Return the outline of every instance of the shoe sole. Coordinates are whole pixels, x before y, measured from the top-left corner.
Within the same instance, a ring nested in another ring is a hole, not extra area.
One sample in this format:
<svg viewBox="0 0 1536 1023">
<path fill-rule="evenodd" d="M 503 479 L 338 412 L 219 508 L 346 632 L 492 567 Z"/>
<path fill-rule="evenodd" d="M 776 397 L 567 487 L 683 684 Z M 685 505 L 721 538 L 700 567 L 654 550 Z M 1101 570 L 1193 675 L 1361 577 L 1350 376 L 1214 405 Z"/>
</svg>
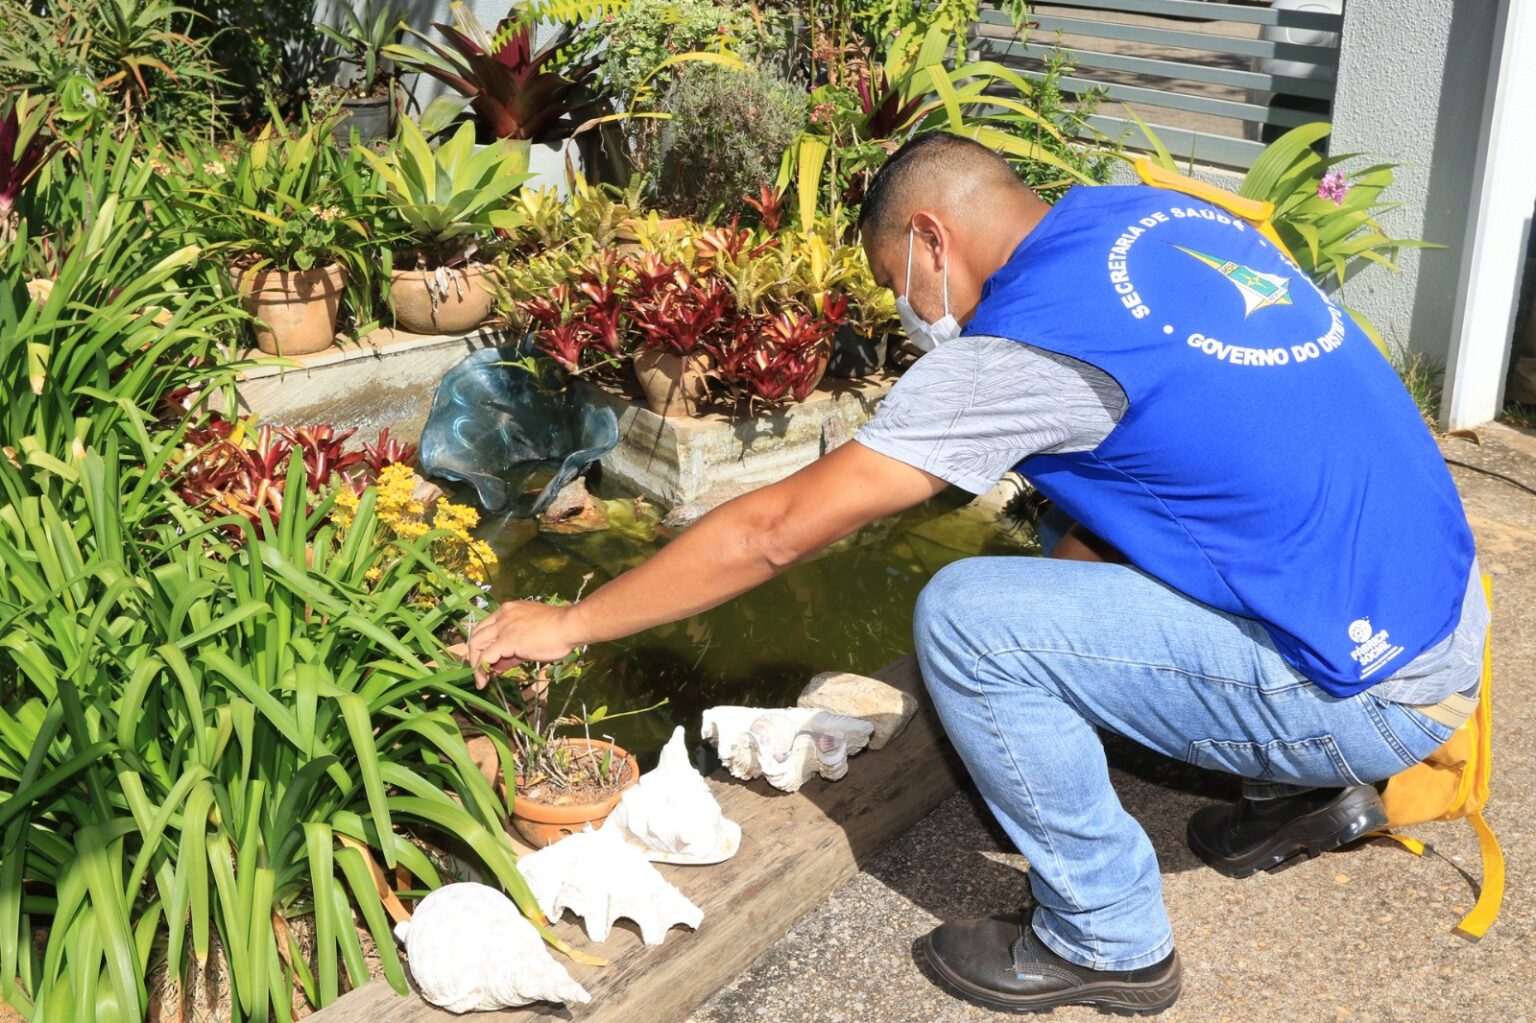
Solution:
<svg viewBox="0 0 1536 1023">
<path fill-rule="evenodd" d="M 1192 852 L 1206 864 L 1226 876 L 1238 879 L 1246 878 L 1259 871 L 1274 871 L 1300 863 L 1358 840 L 1386 826 L 1388 820 L 1378 797 L 1373 800 L 1361 793 L 1353 793 L 1338 803 L 1299 818 L 1268 843 L 1242 858 L 1226 857 L 1204 846 L 1192 828 L 1186 831 L 1186 841 Z"/>
<path fill-rule="evenodd" d="M 1067 1005 L 1084 1005 L 1094 1007 L 1102 1014 L 1125 1016 L 1153 1015 L 1164 1011 L 1174 1004 L 1180 993 L 1182 968 L 1177 956 L 1162 977 L 1143 983 L 1116 981 L 1088 984 L 1047 995 L 1022 997 L 980 988 L 953 974 L 933 952 L 927 935 L 919 940 L 922 964 L 931 978 L 950 994 L 983 1008 L 1017 1014 L 1044 1013 Z"/>
</svg>

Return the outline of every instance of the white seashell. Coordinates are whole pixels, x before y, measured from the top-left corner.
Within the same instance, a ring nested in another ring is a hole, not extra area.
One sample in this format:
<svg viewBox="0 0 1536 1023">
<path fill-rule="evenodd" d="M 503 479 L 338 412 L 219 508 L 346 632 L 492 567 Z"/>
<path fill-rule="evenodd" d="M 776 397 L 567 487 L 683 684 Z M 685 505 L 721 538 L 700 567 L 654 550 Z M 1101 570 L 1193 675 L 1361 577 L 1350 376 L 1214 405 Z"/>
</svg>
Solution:
<svg viewBox="0 0 1536 1023">
<path fill-rule="evenodd" d="M 702 775 L 689 763 L 683 728 L 679 726 L 661 753 L 657 768 L 642 775 L 637 784 L 625 791 L 619 803 L 601 829 L 616 831 L 631 845 L 641 849 L 651 861 L 677 864 L 707 864 L 721 862 L 735 855 L 740 846 L 741 829 L 738 823 L 726 819 Z"/>
<path fill-rule="evenodd" d="M 422 996 L 429 1002 L 455 1013 L 519 1006 L 538 1001 L 586 1004 L 591 996 L 551 957 L 538 933 L 504 894 L 487 886 L 468 882 L 445 885 L 421 899 L 411 920 L 398 924 L 394 933 L 405 948 L 410 971 Z"/>
<path fill-rule="evenodd" d="M 814 708 L 764 709 L 736 707 L 716 707 L 704 712 L 702 732 L 704 739 L 715 742 L 723 763 L 735 777 L 746 780 L 762 776 L 782 791 L 797 791 L 810 777 L 817 775 L 835 781 L 847 773 L 847 758 L 868 746 L 874 728 L 870 722 Z"/>
<path fill-rule="evenodd" d="M 642 852 L 626 842 L 618 830 L 593 831 L 590 827 L 520 859 L 518 868 L 545 914 L 555 920 L 568 908 L 582 917 L 588 937 L 595 942 L 606 941 L 614 921 L 622 917 L 636 922 L 645 945 L 660 945 L 671 927 L 679 923 L 695 930 L 703 920 L 703 911 L 663 878 Z"/>
</svg>

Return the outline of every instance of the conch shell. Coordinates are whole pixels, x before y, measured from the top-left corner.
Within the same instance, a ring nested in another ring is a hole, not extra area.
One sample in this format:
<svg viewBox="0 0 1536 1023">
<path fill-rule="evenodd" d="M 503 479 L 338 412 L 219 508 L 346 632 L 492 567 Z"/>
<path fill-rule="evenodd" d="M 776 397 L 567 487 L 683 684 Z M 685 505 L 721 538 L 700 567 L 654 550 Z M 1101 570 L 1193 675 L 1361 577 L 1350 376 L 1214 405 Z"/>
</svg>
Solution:
<svg viewBox="0 0 1536 1023">
<path fill-rule="evenodd" d="M 642 851 L 628 844 L 617 830 L 592 831 L 589 825 L 585 830 L 519 859 L 518 868 L 545 914 L 555 920 L 568 908 L 582 917 L 588 937 L 595 942 L 606 941 L 615 920 L 624 917 L 637 923 L 645 945 L 661 945 L 670 927 L 679 924 L 696 929 L 703 920 L 703 911 L 658 873 Z"/>
<path fill-rule="evenodd" d="M 792 793 L 813 776 L 835 781 L 847 774 L 847 757 L 867 747 L 874 728 L 870 722 L 813 708 L 767 709 L 736 707 L 717 707 L 704 711 L 702 737 L 715 743 L 723 764 L 739 779 L 765 778 L 775 787 Z"/>
<path fill-rule="evenodd" d="M 738 823 L 726 819 L 702 775 L 689 763 L 683 729 L 680 725 L 663 749 L 656 769 L 643 775 L 635 786 L 627 789 L 601 830 L 615 831 L 653 861 L 675 864 L 713 864 L 731 858 L 740 848 L 741 829 Z"/>
<path fill-rule="evenodd" d="M 411 920 L 396 925 L 395 936 L 404 945 L 410 971 L 422 996 L 431 1003 L 456 1013 L 520 1006 L 539 1001 L 586 1004 L 591 996 L 551 957 L 537 931 L 503 893 L 484 885 L 467 882 L 450 884 L 431 892 L 418 904 Z"/>
</svg>

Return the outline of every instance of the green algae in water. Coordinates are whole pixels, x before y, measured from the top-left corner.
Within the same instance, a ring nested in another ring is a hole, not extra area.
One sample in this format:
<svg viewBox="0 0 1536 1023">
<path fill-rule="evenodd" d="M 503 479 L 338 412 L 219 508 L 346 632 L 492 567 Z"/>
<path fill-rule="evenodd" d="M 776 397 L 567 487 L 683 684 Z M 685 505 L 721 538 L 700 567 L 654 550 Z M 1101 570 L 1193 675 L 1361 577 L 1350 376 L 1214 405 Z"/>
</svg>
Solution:
<svg viewBox="0 0 1536 1023">
<path fill-rule="evenodd" d="M 581 685 L 588 708 L 605 705 L 613 712 L 668 701 L 664 707 L 602 726 L 601 731 L 649 762 L 679 723 L 686 727 L 690 746 L 696 745 L 702 710 L 718 704 L 788 706 L 813 674 L 834 669 L 870 674 L 912 650 L 911 611 L 924 583 L 943 566 L 968 555 L 1036 553 L 1028 537 L 1000 525 L 994 515 L 963 506 L 968 496 L 953 491 L 910 511 L 876 523 L 761 586 L 709 612 L 619 641 L 592 646 Z M 587 576 L 586 592 L 650 557 L 666 543 L 657 533 L 655 509 L 635 500 L 606 501 L 612 529 L 573 536 L 540 532 L 531 520 L 505 519 L 487 523 L 481 534 L 496 549 L 500 562 L 492 593 L 497 600 L 543 597 L 575 598 Z"/>
</svg>

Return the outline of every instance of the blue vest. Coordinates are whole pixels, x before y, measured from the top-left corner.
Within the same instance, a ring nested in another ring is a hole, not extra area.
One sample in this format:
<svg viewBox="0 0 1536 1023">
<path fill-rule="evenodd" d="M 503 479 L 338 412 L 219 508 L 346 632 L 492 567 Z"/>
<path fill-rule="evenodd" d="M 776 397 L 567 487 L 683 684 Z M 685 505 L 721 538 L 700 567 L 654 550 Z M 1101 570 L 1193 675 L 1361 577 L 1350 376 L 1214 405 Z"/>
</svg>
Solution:
<svg viewBox="0 0 1536 1023">
<path fill-rule="evenodd" d="M 1300 269 L 1248 224 L 1185 195 L 1143 186 L 1100 186 L 1070 190 L 987 283 L 966 333 L 1008 338 L 1090 363 L 1119 381 L 1129 405 L 1117 428 L 1092 452 L 1031 456 L 1017 467 L 1043 494 L 1149 574 L 1203 604 L 1263 623 L 1285 661 L 1332 695 L 1349 696 L 1387 678 L 1454 630 L 1474 554 L 1471 534 L 1444 460 L 1394 370 L 1357 326 Z"/>
</svg>

